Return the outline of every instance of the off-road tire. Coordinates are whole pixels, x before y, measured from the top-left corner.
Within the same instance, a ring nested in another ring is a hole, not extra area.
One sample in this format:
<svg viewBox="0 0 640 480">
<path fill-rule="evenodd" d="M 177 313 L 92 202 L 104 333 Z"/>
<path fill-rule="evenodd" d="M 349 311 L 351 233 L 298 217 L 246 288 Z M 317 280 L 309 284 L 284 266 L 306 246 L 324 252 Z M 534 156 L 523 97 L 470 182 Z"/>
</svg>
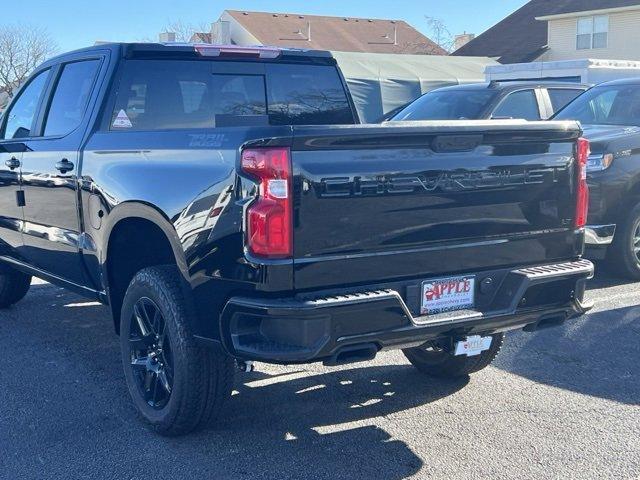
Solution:
<svg viewBox="0 0 640 480">
<path fill-rule="evenodd" d="M 635 280 L 640 280 L 640 260 L 634 250 L 636 234 L 640 225 L 640 202 L 627 215 L 621 223 L 617 226 L 613 244 L 608 248 L 607 255 L 608 270 L 615 275 Z"/>
<path fill-rule="evenodd" d="M 169 436 L 182 435 L 211 424 L 221 412 L 232 391 L 235 367 L 232 359 L 223 351 L 199 346 L 194 340 L 192 333 L 194 318 L 193 307 L 183 293 L 178 269 L 173 266 L 159 266 L 144 269 L 138 272 L 131 281 L 124 298 L 122 310 L 120 334 L 122 357 L 128 389 L 139 414 L 157 433 Z M 129 345 L 135 304 L 141 299 L 151 299 L 163 316 L 173 359 L 173 385 L 166 405 L 159 409 L 149 404 L 138 384 L 132 366 L 132 349 Z"/>
<path fill-rule="evenodd" d="M 29 290 L 32 278 L 31 275 L 26 274 L 6 265 L 2 265 L 0 268 L 0 308 L 7 308 L 24 298 L 28 291 Z"/>
<path fill-rule="evenodd" d="M 432 351 L 424 347 L 416 347 L 403 350 L 404 355 L 420 372 L 434 377 L 445 378 L 453 378 L 466 376 L 479 371 L 489 366 L 498 354 L 503 344 L 504 338 L 504 333 L 502 333 L 492 335 L 493 339 L 489 349 L 476 356 L 454 356 L 451 352 L 439 349 Z"/>
</svg>

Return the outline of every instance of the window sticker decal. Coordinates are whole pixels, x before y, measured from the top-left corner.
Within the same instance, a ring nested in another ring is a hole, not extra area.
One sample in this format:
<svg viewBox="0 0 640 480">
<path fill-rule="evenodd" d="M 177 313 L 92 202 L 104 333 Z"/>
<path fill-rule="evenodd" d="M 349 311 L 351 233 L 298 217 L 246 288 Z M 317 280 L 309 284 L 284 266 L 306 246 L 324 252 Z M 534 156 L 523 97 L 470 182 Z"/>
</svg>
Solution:
<svg viewBox="0 0 640 480">
<path fill-rule="evenodd" d="M 118 114 L 114 120 L 112 124 L 112 127 L 117 128 L 132 128 L 132 124 L 124 109 L 121 109 Z"/>
</svg>

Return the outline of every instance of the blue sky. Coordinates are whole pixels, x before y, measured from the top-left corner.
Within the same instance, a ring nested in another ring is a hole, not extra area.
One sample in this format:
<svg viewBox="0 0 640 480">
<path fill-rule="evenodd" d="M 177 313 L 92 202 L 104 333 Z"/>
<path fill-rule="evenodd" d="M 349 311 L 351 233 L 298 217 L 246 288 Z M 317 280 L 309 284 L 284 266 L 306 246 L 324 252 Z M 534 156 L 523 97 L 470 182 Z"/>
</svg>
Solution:
<svg viewBox="0 0 640 480">
<path fill-rule="evenodd" d="M 97 40 L 120 41 L 132 41 L 148 38 L 156 38 L 158 32 L 169 22 L 179 20 L 190 23 L 208 23 L 216 20 L 223 9 L 250 10 L 398 19 L 405 20 L 426 34 L 425 15 L 441 19 L 452 33 L 472 32 L 480 33 L 524 4 L 526 0 L 352 0 L 319 0 L 303 2 L 299 0 L 185 0 L 179 1 L 155 0 L 30 0 L 13 2 L 0 18 L 0 24 L 9 23 L 14 18 L 47 28 L 62 51 L 93 44 Z"/>
</svg>

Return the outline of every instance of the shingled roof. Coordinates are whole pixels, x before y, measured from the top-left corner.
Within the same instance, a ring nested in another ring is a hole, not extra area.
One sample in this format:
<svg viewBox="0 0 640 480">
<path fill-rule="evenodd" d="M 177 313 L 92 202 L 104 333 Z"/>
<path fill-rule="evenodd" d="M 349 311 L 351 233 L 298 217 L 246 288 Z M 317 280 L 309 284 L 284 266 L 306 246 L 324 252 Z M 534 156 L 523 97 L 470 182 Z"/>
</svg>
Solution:
<svg viewBox="0 0 640 480">
<path fill-rule="evenodd" d="M 533 61 L 543 53 L 547 44 L 548 28 L 548 22 L 536 20 L 536 17 L 565 14 L 570 13 L 640 5 L 640 0 L 531 0 L 518 10 L 453 53 L 460 56 L 486 56 L 496 58 L 502 63 L 516 63 Z"/>
<path fill-rule="evenodd" d="M 407 23 L 400 20 L 391 20 L 294 14 L 290 13 L 255 12 L 227 10 L 228 14 L 264 45 L 300 48 L 354 52 L 446 55 L 447 52 Z"/>
</svg>

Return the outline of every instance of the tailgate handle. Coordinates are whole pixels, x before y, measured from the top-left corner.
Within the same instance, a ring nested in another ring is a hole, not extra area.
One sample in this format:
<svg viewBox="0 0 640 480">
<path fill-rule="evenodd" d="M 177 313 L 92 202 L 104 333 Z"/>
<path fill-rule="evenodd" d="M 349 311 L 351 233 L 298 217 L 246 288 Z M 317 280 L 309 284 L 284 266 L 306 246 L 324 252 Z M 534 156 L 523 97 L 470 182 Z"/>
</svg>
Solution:
<svg viewBox="0 0 640 480">
<path fill-rule="evenodd" d="M 435 137 L 431 148 L 437 152 L 454 152 L 469 151 L 473 150 L 483 142 L 483 135 L 442 135 Z"/>
</svg>

